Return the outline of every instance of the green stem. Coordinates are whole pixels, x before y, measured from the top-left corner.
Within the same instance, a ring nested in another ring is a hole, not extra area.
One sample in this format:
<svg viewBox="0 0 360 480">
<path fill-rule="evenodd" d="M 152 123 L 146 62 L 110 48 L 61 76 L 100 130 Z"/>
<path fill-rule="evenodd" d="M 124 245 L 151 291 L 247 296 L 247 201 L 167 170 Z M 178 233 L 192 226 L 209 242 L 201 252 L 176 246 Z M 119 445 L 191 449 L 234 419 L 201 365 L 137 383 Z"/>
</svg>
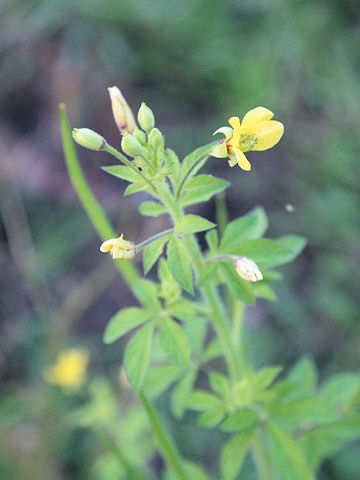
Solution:
<svg viewBox="0 0 360 480">
<path fill-rule="evenodd" d="M 242 340 L 243 320 L 243 316 L 245 308 L 245 303 L 238 300 L 235 300 L 234 305 L 233 317 L 232 328 L 233 336 L 235 343 L 238 347 L 240 350 L 242 347 Z"/>
<path fill-rule="evenodd" d="M 158 239 L 166 235 L 173 233 L 174 229 L 173 228 L 169 228 L 150 237 L 146 240 L 135 246 L 135 248 L 137 253 L 141 251 L 148 245 Z"/>
<path fill-rule="evenodd" d="M 59 109 L 61 126 L 62 140 L 65 159 L 69 175 L 75 190 L 87 214 L 103 241 L 116 236 L 116 234 L 97 200 L 93 194 L 85 178 L 76 153 L 66 112 L 65 105 L 60 105 Z M 138 273 L 133 264 L 125 260 L 117 260 L 116 265 L 122 275 L 130 287 L 135 281 L 138 277 Z"/>
<path fill-rule="evenodd" d="M 258 474 L 259 480 L 273 480 L 271 464 L 266 444 L 262 436 L 262 432 L 258 430 L 255 434 L 252 445 L 252 452 L 254 461 L 256 468 Z"/>
<path fill-rule="evenodd" d="M 133 480 L 150 480 L 151 477 L 144 473 L 139 471 L 131 462 L 124 453 L 109 435 L 102 430 L 92 426 L 91 431 L 96 440 L 103 446 L 105 450 L 112 454 L 118 461 L 121 467 L 123 467 Z"/>
<path fill-rule="evenodd" d="M 158 448 L 172 472 L 177 480 L 189 480 L 183 468 L 180 455 L 175 445 L 170 438 L 168 434 L 164 429 L 153 407 L 144 394 L 140 392 L 139 397 L 143 407 L 147 414 L 151 427 L 153 435 L 157 443 Z"/>
</svg>

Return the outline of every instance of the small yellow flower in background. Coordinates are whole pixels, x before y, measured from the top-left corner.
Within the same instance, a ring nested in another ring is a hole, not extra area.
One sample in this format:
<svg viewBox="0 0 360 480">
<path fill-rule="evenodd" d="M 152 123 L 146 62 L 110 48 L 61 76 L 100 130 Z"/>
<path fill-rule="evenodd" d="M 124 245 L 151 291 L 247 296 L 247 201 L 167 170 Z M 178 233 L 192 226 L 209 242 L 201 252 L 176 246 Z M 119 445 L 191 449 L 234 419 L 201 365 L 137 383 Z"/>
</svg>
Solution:
<svg viewBox="0 0 360 480">
<path fill-rule="evenodd" d="M 115 122 L 121 134 L 126 133 L 133 133 L 136 126 L 136 122 L 132 111 L 122 94 L 118 87 L 114 86 L 115 87 L 109 87 L 108 89 L 111 101 L 112 109 Z"/>
<path fill-rule="evenodd" d="M 236 259 L 235 264 L 236 271 L 240 277 L 248 281 L 255 282 L 262 280 L 263 278 L 262 274 L 256 263 L 252 260 L 246 257 L 240 257 Z"/>
<path fill-rule="evenodd" d="M 59 354 L 54 365 L 45 367 L 43 374 L 45 381 L 51 384 L 60 386 L 66 389 L 77 389 L 83 382 L 89 361 L 89 354 L 84 348 L 73 348 L 62 350 Z"/>
<path fill-rule="evenodd" d="M 102 244 L 100 247 L 100 251 L 104 253 L 109 252 L 113 259 L 130 259 L 134 257 L 136 252 L 135 251 L 135 247 L 134 242 L 123 240 L 123 233 L 120 237 L 111 239 L 104 242 Z"/>
<path fill-rule="evenodd" d="M 221 127 L 213 134 L 223 133 L 226 138 L 213 148 L 211 153 L 214 157 L 221 158 L 229 157 L 229 165 L 232 167 L 237 164 L 243 169 L 249 171 L 251 166 L 244 153 L 253 150 L 261 151 L 269 149 L 279 142 L 284 132 L 284 127 L 282 123 L 277 121 L 271 120 L 274 115 L 271 111 L 263 107 L 257 107 L 247 112 L 241 123 L 239 117 L 230 117 L 229 122 L 232 128 L 228 127 Z"/>
</svg>

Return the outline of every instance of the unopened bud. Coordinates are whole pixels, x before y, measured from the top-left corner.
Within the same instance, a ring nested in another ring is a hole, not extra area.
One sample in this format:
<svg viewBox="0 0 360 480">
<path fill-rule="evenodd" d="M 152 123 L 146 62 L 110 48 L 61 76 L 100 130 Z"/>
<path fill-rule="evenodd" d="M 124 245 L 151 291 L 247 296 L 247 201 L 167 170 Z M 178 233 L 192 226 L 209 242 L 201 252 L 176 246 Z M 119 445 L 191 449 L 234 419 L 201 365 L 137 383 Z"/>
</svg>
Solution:
<svg viewBox="0 0 360 480">
<path fill-rule="evenodd" d="M 124 134 L 122 139 L 121 146 L 124 153 L 132 157 L 135 157 L 140 154 L 142 148 L 140 144 L 136 138 L 133 135 L 129 134 Z"/>
<path fill-rule="evenodd" d="M 164 144 L 164 139 L 162 134 L 159 129 L 155 128 L 153 128 L 149 134 L 148 140 L 149 138 L 149 144 L 155 149 L 160 146 L 163 146 Z"/>
<path fill-rule="evenodd" d="M 122 235 L 118 238 L 114 238 L 106 241 L 102 243 L 100 247 L 100 251 L 104 253 L 109 252 L 111 256 L 115 259 L 131 259 L 135 256 L 136 252 L 135 246 L 133 242 L 124 240 Z"/>
<path fill-rule="evenodd" d="M 141 145 L 146 145 L 146 136 L 144 132 L 137 127 L 136 127 L 133 133 L 133 136 L 138 140 Z"/>
<path fill-rule="evenodd" d="M 91 130 L 86 128 L 82 128 L 78 129 L 74 128 L 72 132 L 72 136 L 77 143 L 86 148 L 98 151 L 104 150 L 106 143 L 105 139 L 97 133 Z"/>
<path fill-rule="evenodd" d="M 138 112 L 138 121 L 142 129 L 148 132 L 152 129 L 154 128 L 155 122 L 153 113 L 151 109 L 143 102 Z"/>
<path fill-rule="evenodd" d="M 240 277 L 248 281 L 255 282 L 262 280 L 263 278 L 262 274 L 256 263 L 252 260 L 248 258 L 243 256 L 236 259 L 235 265 L 236 271 Z"/>
<path fill-rule="evenodd" d="M 114 86 L 115 87 L 109 87 L 108 89 L 111 101 L 112 110 L 115 122 L 121 134 L 127 132 L 132 134 L 136 126 L 136 122 L 132 111 L 122 94 L 118 87 Z"/>
</svg>

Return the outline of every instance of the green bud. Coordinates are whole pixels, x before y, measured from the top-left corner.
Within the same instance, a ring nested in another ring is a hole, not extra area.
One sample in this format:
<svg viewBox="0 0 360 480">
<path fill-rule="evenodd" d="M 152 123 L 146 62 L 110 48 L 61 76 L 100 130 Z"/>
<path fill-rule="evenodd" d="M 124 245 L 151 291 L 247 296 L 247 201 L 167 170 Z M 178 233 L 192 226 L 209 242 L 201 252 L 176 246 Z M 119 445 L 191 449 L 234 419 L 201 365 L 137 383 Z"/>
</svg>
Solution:
<svg viewBox="0 0 360 480">
<path fill-rule="evenodd" d="M 159 147 L 164 145 L 164 138 L 162 134 L 159 129 L 155 128 L 153 128 L 149 134 L 148 138 L 149 140 L 149 144 L 155 149 Z"/>
<path fill-rule="evenodd" d="M 86 148 L 98 151 L 104 150 L 107 143 L 103 137 L 97 133 L 91 130 L 86 128 L 82 128 L 78 129 L 74 128 L 72 132 L 73 139 L 79 144 Z"/>
<path fill-rule="evenodd" d="M 147 132 L 154 128 L 155 122 L 153 113 L 151 109 L 143 102 L 138 112 L 138 121 L 141 128 Z"/>
<path fill-rule="evenodd" d="M 146 145 L 146 136 L 144 132 L 137 127 L 136 127 L 133 133 L 133 136 L 138 140 L 141 145 Z"/>
<path fill-rule="evenodd" d="M 121 145 L 123 152 L 131 157 L 135 157 L 140 154 L 142 148 L 139 142 L 138 141 L 133 135 L 129 134 L 123 134 Z"/>
</svg>

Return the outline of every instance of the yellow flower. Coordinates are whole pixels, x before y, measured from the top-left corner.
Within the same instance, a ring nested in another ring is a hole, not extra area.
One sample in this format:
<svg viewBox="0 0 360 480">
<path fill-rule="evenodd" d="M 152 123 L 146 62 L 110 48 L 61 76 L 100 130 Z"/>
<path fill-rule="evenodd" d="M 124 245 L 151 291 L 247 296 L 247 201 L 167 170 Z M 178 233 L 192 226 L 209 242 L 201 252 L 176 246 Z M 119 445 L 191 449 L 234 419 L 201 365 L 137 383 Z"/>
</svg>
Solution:
<svg viewBox="0 0 360 480">
<path fill-rule="evenodd" d="M 126 132 L 133 133 L 136 126 L 136 122 L 132 111 L 122 94 L 118 87 L 114 86 L 115 87 L 109 87 L 108 89 L 111 101 L 112 109 L 115 122 L 121 134 Z"/>
<path fill-rule="evenodd" d="M 104 242 L 102 244 L 100 247 L 100 251 L 104 253 L 109 252 L 111 256 L 115 259 L 130 259 L 134 257 L 136 252 L 134 242 L 123 240 L 123 233 L 120 237 L 111 239 Z"/>
<path fill-rule="evenodd" d="M 229 122 L 232 128 L 228 127 L 221 127 L 213 134 L 222 133 L 226 136 L 221 142 L 212 149 L 211 153 L 214 157 L 223 158 L 229 157 L 229 164 L 231 167 L 237 164 L 243 169 L 248 171 L 252 168 L 244 153 L 251 150 L 256 150 L 260 151 L 269 149 L 278 143 L 284 132 L 284 127 L 282 123 L 277 121 L 271 120 L 274 115 L 271 111 L 263 107 L 257 107 L 246 113 L 241 123 L 239 117 L 230 117 Z"/>
<path fill-rule="evenodd" d="M 89 354 L 85 349 L 79 348 L 72 348 L 70 349 L 66 349 L 60 352 L 54 365 L 45 367 L 43 374 L 44 379 L 49 383 L 54 385 L 58 385 L 66 389 L 77 389 L 83 382 L 89 360 Z"/>
<path fill-rule="evenodd" d="M 236 271 L 240 277 L 248 281 L 255 282 L 262 280 L 263 278 L 262 274 L 256 263 L 252 260 L 243 256 L 236 259 L 235 265 Z"/>
</svg>

